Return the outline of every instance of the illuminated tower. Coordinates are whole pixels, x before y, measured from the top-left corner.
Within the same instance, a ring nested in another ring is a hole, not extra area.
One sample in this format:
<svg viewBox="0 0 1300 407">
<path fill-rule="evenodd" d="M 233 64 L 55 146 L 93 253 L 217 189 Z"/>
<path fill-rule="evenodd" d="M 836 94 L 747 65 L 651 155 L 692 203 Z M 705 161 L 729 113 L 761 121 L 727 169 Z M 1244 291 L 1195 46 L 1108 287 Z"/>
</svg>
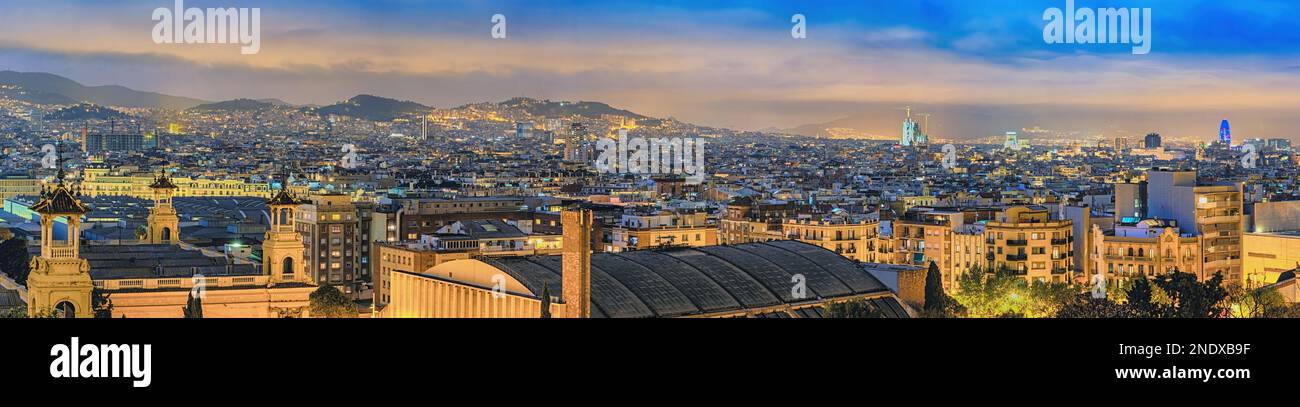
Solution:
<svg viewBox="0 0 1300 407">
<path fill-rule="evenodd" d="M 149 186 L 152 191 L 155 203 L 148 216 L 148 244 L 174 244 L 179 242 L 179 219 L 176 211 L 172 204 L 172 197 L 177 187 L 165 173 L 154 179 L 153 183 Z"/>
<path fill-rule="evenodd" d="M 1015 150 L 1020 150 L 1020 144 L 1018 138 L 1018 132 L 1014 131 L 1009 131 L 1005 133 L 1004 145 L 1004 149 Z"/>
<path fill-rule="evenodd" d="M 38 202 L 30 208 L 40 215 L 41 233 L 41 255 L 31 260 L 31 271 L 27 283 L 29 291 L 29 315 L 34 316 L 39 313 L 52 311 L 60 317 L 93 318 L 92 298 L 93 283 L 89 273 L 90 267 L 87 261 L 79 257 L 79 229 L 81 218 L 89 210 L 75 195 L 72 189 L 63 183 L 64 174 L 61 168 L 57 176 L 57 186 L 43 188 Z M 66 239 L 61 241 L 54 237 L 54 225 L 60 219 L 64 220 L 67 228 Z"/>
<path fill-rule="evenodd" d="M 919 138 L 922 133 L 917 122 L 912 119 L 911 107 L 906 107 L 905 109 L 907 113 L 903 125 L 903 130 L 902 137 L 900 141 L 900 146 L 911 146 L 918 144 Z"/>
<path fill-rule="evenodd" d="M 564 160 L 568 162 L 584 162 L 587 158 L 583 148 L 587 141 L 588 133 L 586 126 L 581 123 L 576 122 L 571 124 L 569 132 L 564 142 Z"/>
<path fill-rule="evenodd" d="M 305 245 L 300 235 L 295 229 L 294 219 L 300 202 L 288 192 L 288 182 L 267 202 L 268 206 L 270 224 L 263 242 L 263 253 L 262 257 L 264 273 L 269 276 L 271 285 L 281 282 L 309 282 L 303 260 Z"/>
<path fill-rule="evenodd" d="M 1226 146 L 1231 146 L 1231 134 L 1229 122 L 1226 118 L 1221 122 L 1219 133 L 1219 142 Z"/>
</svg>

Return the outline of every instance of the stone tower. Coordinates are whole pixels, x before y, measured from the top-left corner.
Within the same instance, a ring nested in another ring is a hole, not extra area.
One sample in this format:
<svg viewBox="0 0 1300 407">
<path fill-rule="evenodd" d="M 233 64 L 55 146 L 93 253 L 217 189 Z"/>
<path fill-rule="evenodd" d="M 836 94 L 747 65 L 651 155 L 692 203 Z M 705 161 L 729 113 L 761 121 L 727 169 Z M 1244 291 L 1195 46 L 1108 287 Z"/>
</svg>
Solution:
<svg viewBox="0 0 1300 407">
<path fill-rule="evenodd" d="M 179 243 L 179 219 L 176 211 L 172 204 L 172 197 L 177 187 L 165 173 L 155 178 L 153 183 L 149 186 L 153 193 L 154 205 L 151 209 L 147 219 L 148 223 L 148 244 L 174 244 Z"/>
<path fill-rule="evenodd" d="M 305 245 L 300 235 L 295 229 L 294 219 L 300 202 L 287 191 L 288 186 L 284 185 L 268 202 L 269 218 L 270 224 L 263 242 L 263 258 L 264 273 L 269 276 L 269 280 L 272 285 L 282 282 L 295 282 L 312 283 L 308 279 L 303 260 Z"/>
<path fill-rule="evenodd" d="M 576 209 L 562 212 L 563 251 L 562 258 L 562 272 L 564 309 L 566 318 L 589 318 L 591 306 L 591 234 L 593 223 L 593 215 L 590 210 Z"/>
<path fill-rule="evenodd" d="M 29 315 L 52 311 L 60 317 L 90 318 L 94 316 L 92 300 L 93 283 L 89 273 L 89 262 L 79 257 L 79 230 L 81 218 L 88 210 L 75 195 L 72 189 L 63 183 L 63 170 L 59 170 L 57 186 L 43 188 L 38 202 L 30 208 L 40 215 L 41 233 L 41 255 L 31 260 L 31 271 L 27 283 L 29 294 L 28 307 Z M 64 220 L 67 227 L 66 239 L 61 241 L 54 238 L 54 224 L 60 219 Z"/>
</svg>

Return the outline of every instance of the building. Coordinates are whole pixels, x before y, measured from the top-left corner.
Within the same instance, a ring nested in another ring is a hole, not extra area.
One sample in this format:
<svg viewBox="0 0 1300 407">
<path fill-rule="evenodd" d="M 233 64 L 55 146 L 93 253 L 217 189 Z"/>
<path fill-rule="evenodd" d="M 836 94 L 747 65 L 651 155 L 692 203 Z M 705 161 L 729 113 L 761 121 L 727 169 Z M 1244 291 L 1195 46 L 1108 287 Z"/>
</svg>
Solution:
<svg viewBox="0 0 1300 407">
<path fill-rule="evenodd" d="M 915 146 L 923 146 L 928 145 L 928 136 L 918 123 L 912 119 L 911 107 L 907 107 L 905 119 L 903 123 L 903 133 L 899 144 L 906 147 Z"/>
<path fill-rule="evenodd" d="M 374 279 L 374 302 L 376 306 L 381 308 L 391 301 L 392 275 L 396 272 L 401 272 L 419 274 L 447 261 L 469 259 L 476 256 L 475 249 L 468 247 L 445 246 L 441 248 L 435 248 L 428 240 L 419 242 L 391 243 L 379 243 L 375 245 L 374 253 L 376 261 Z"/>
<path fill-rule="evenodd" d="M 37 196 L 41 188 L 41 180 L 24 174 L 6 174 L 0 176 L 0 200 L 4 200 L 18 196 Z"/>
<path fill-rule="evenodd" d="M 782 233 L 789 239 L 815 245 L 834 252 L 852 260 L 871 263 L 880 263 L 885 261 L 877 256 L 878 235 L 879 225 L 877 220 L 860 217 L 838 216 L 829 216 L 818 219 L 786 219 L 783 225 Z"/>
<path fill-rule="evenodd" d="M 397 240 L 404 241 L 418 240 L 420 235 L 436 234 L 439 229 L 456 221 L 489 219 L 510 220 L 533 219 L 533 212 L 525 210 L 528 206 L 528 199 L 521 197 L 463 197 L 454 199 L 438 198 L 402 198 L 393 200 L 391 214 L 396 227 Z"/>
<path fill-rule="evenodd" d="M 83 134 L 82 147 L 83 153 L 90 154 L 96 154 L 104 152 L 131 152 L 142 151 L 146 149 L 145 138 L 143 134 L 136 133 L 134 134 Z"/>
<path fill-rule="evenodd" d="M 718 245 L 718 226 L 710 222 L 706 212 L 658 212 L 656 213 L 638 213 L 624 214 L 615 226 L 611 230 L 611 252 L 680 246 L 694 247 Z"/>
<path fill-rule="evenodd" d="M 87 209 L 76 196 L 74 188 L 64 185 L 61 172 L 57 184 L 45 191 L 33 210 L 40 215 L 42 230 L 39 252 L 34 256 L 32 273 L 28 278 L 28 309 L 31 314 L 52 311 L 58 316 L 86 318 L 96 315 L 95 292 L 112 305 L 111 317 L 181 317 L 190 296 L 202 296 L 204 317 L 309 317 L 308 296 L 316 288 L 304 282 L 293 282 L 259 269 L 255 263 L 239 260 L 220 253 L 197 249 L 182 243 L 160 244 L 143 243 L 129 244 L 81 245 L 80 233 L 68 233 L 65 240 L 55 239 L 52 228 L 57 219 L 66 222 L 72 232 L 80 229 L 81 217 Z M 283 233 L 298 237 L 289 229 L 279 229 Z M 271 205 L 286 211 L 290 206 Z"/>
<path fill-rule="evenodd" d="M 30 274 L 27 278 L 29 315 L 52 311 L 62 318 L 88 318 L 93 316 L 92 292 L 94 285 L 91 278 L 89 263 L 80 256 L 80 233 L 70 232 L 64 240 L 55 240 L 53 228 L 56 219 L 63 219 L 72 231 L 78 230 L 82 217 L 89 209 L 74 196 L 73 189 L 63 183 L 64 174 L 60 169 L 56 185 L 41 190 L 41 200 L 31 209 L 40 215 L 41 234 L 40 241 L 40 254 L 32 260 Z"/>
<path fill-rule="evenodd" d="M 721 244 L 736 244 L 777 240 L 784 239 L 782 229 L 784 220 L 788 218 L 795 218 L 800 210 L 798 204 L 782 201 L 761 201 L 746 197 L 732 199 L 727 206 L 719 222 L 720 233 L 719 238 Z"/>
<path fill-rule="evenodd" d="M 294 228 L 302 237 L 306 249 L 303 264 L 307 276 L 314 284 L 328 284 L 338 286 L 341 291 L 348 295 L 356 296 L 369 278 L 358 273 L 357 259 L 358 247 L 358 221 L 356 217 L 356 209 L 348 194 L 321 194 L 310 196 L 307 201 L 301 202 L 294 214 Z"/>
<path fill-rule="evenodd" d="M 1242 266 L 1246 287 L 1254 287 L 1277 282 L 1282 274 L 1300 267 L 1300 201 L 1278 201 L 1274 202 L 1257 202 L 1253 204 L 1253 214 L 1250 225 L 1242 237 L 1243 257 Z"/>
<path fill-rule="evenodd" d="M 179 219 L 176 209 L 172 205 L 172 195 L 177 188 L 164 173 L 157 178 L 149 187 L 153 191 L 154 205 L 150 210 L 147 219 L 147 230 L 146 235 L 149 244 L 171 244 L 180 242 L 179 234 L 180 230 Z"/>
<path fill-rule="evenodd" d="M 1006 131 L 1004 139 L 1003 148 L 1007 150 L 1020 150 L 1022 147 L 1018 136 L 1018 132 L 1014 131 Z"/>
<path fill-rule="evenodd" d="M 1162 139 L 1160 133 L 1150 133 L 1145 136 L 1144 143 L 1144 148 L 1150 150 L 1162 147 Z"/>
<path fill-rule="evenodd" d="M 1093 246 L 1090 250 L 1091 269 L 1104 274 L 1109 282 L 1116 285 L 1135 278 L 1146 278 L 1169 273 L 1175 270 L 1186 271 L 1199 269 L 1200 238 L 1182 234 L 1175 221 L 1158 219 L 1147 219 L 1117 223 L 1111 231 L 1105 231 L 1095 224 L 1091 230 Z"/>
<path fill-rule="evenodd" d="M 1196 173 L 1189 171 L 1166 171 L 1156 170 L 1148 172 L 1147 191 L 1147 215 L 1152 218 L 1165 219 L 1175 221 L 1181 235 L 1196 236 L 1201 240 L 1199 256 L 1202 260 L 1196 269 L 1182 271 L 1196 273 L 1201 280 L 1209 279 L 1218 272 L 1223 274 L 1225 284 L 1242 284 L 1245 280 L 1242 271 L 1243 196 L 1241 183 L 1200 183 Z"/>
<path fill-rule="evenodd" d="M 591 254 L 590 247 L 591 212 L 564 212 L 565 251 L 562 256 L 509 257 L 449 261 L 422 273 L 399 271 L 393 273 L 391 302 L 380 312 L 383 317 L 535 317 L 539 316 L 633 318 L 664 317 L 822 317 L 822 307 L 828 303 L 863 299 L 890 317 L 909 317 L 911 313 L 888 288 L 862 266 L 819 247 L 791 241 L 630 252 Z"/>
<path fill-rule="evenodd" d="M 1074 247 L 1073 224 L 1070 220 L 1052 220 L 1046 207 L 1034 206 L 1017 206 L 1006 208 L 996 221 L 984 223 L 984 234 L 986 246 L 986 258 L 993 269 L 1010 271 L 1031 281 L 1052 282 L 1072 282 Z"/>
<path fill-rule="evenodd" d="M 958 290 L 956 282 L 958 276 L 973 269 L 988 270 L 989 261 L 984 254 L 987 249 L 983 241 L 983 223 L 995 219 L 997 211 L 991 208 L 950 208 L 916 207 L 891 222 L 889 237 L 885 239 L 886 232 L 881 232 L 882 239 L 878 243 L 878 260 L 883 263 L 927 267 L 933 262 L 940 271 L 941 281 L 946 291 L 951 292 Z"/>
<path fill-rule="evenodd" d="M 1219 143 L 1225 146 L 1232 146 L 1231 136 L 1231 132 L 1229 122 L 1226 118 L 1222 120 L 1221 125 L 1219 131 Z"/>
</svg>

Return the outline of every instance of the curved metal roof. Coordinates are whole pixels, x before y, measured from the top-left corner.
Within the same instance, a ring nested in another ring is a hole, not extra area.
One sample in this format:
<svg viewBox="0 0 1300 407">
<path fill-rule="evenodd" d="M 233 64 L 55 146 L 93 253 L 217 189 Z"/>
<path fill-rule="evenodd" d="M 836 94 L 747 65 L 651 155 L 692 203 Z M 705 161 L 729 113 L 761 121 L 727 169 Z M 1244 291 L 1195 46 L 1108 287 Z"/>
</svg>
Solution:
<svg viewBox="0 0 1300 407">
<path fill-rule="evenodd" d="M 624 318 L 671 317 L 721 312 L 861 294 L 887 292 L 885 285 L 850 260 L 817 246 L 794 241 L 775 242 L 617 253 L 597 253 L 592 256 L 592 316 Z M 540 293 L 543 285 L 548 285 L 552 293 L 562 292 L 561 256 L 487 258 L 482 260 L 509 274 L 535 293 Z M 794 275 L 804 275 L 807 287 L 807 298 L 793 298 Z"/>
</svg>

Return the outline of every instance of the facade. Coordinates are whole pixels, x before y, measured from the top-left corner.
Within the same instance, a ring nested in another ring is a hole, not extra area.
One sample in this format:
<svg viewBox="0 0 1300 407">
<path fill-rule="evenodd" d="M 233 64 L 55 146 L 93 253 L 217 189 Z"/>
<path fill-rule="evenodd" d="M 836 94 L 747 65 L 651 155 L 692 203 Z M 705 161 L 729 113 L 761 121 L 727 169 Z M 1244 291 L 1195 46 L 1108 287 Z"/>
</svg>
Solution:
<svg viewBox="0 0 1300 407">
<path fill-rule="evenodd" d="M 95 154 L 103 152 L 127 152 L 142 151 L 146 148 L 144 134 L 83 134 L 83 153 L 90 154 Z"/>
<path fill-rule="evenodd" d="M 339 194 L 312 195 L 308 200 L 300 203 L 294 214 L 293 228 L 300 234 L 305 246 L 304 269 L 310 281 L 315 284 L 328 284 L 338 286 L 341 291 L 348 295 L 356 296 L 362 287 L 363 281 L 357 270 L 358 239 L 356 210 L 349 195 Z"/>
<path fill-rule="evenodd" d="M 375 267 L 376 271 L 374 275 L 374 302 L 379 308 L 391 302 L 392 277 L 398 272 L 420 274 L 446 261 L 470 259 L 475 255 L 473 250 L 435 250 L 426 243 L 379 243 L 375 245 Z"/>
<path fill-rule="evenodd" d="M 149 213 L 147 220 L 147 241 L 151 244 L 173 244 L 179 242 L 179 218 L 175 209 L 172 205 L 172 195 L 177 188 L 164 173 L 158 177 L 150 187 L 153 192 L 154 204 Z"/>
<path fill-rule="evenodd" d="M 395 207 L 394 213 L 397 230 L 397 240 L 404 241 L 418 240 L 420 235 L 436 234 L 439 229 L 459 220 L 500 219 L 510 220 L 531 219 L 532 212 L 524 211 L 526 199 L 522 197 L 467 197 L 454 199 L 432 198 L 415 198 L 395 199 L 393 203 Z"/>
<path fill-rule="evenodd" d="M 847 217 L 829 217 L 818 220 L 808 219 L 786 219 L 782 231 L 787 238 L 814 245 L 832 251 L 849 259 L 862 262 L 876 263 L 884 261 L 877 258 L 878 221 L 863 219 L 857 220 Z"/>
<path fill-rule="evenodd" d="M 0 178 L 0 200 L 4 200 L 18 196 L 34 196 L 39 194 L 42 184 L 40 180 L 26 175 L 2 175 Z"/>
<path fill-rule="evenodd" d="M 1300 232 L 1292 231 L 1268 233 L 1245 233 L 1242 240 L 1244 253 L 1242 265 L 1244 277 L 1244 287 L 1257 287 L 1277 282 L 1282 274 L 1300 267 Z"/>
<path fill-rule="evenodd" d="M 58 184 L 48 189 L 32 209 L 41 215 L 42 235 L 39 251 L 34 257 L 32 273 L 28 278 L 28 309 L 31 314 L 52 311 L 58 316 L 88 318 L 97 314 L 93 293 L 98 290 L 104 300 L 112 303 L 112 317 L 181 317 L 190 296 L 202 296 L 204 317 L 309 317 L 308 297 L 315 287 L 301 282 L 290 282 L 281 276 L 259 269 L 256 264 L 216 253 L 200 250 L 181 243 L 160 244 L 142 243 L 136 244 L 82 245 L 77 231 L 86 208 L 75 195 L 73 188 L 63 185 L 61 173 Z M 72 231 L 64 241 L 55 239 L 51 229 L 57 219 L 64 219 Z M 280 231 L 302 244 L 290 228 Z M 289 209 L 287 205 L 272 205 L 273 208 Z"/>
<path fill-rule="evenodd" d="M 75 196 L 73 190 L 63 182 L 63 173 L 60 169 L 56 185 L 43 189 L 40 201 L 31 209 L 40 215 L 41 235 L 39 256 L 33 258 L 31 270 L 27 280 L 28 292 L 28 311 L 30 315 L 53 311 L 58 317 L 73 318 L 88 318 L 93 316 L 92 292 L 93 288 L 89 263 L 80 256 L 81 247 L 79 233 L 68 233 L 66 240 L 59 241 L 54 238 L 53 227 L 56 219 L 64 219 L 72 232 L 79 229 L 81 218 L 88 210 Z"/>
<path fill-rule="evenodd" d="M 890 317 L 910 317 L 910 312 L 884 284 L 858 264 L 819 247 L 791 241 L 662 250 L 647 250 L 616 254 L 590 252 L 591 213 L 587 211 L 567 211 L 563 213 L 565 228 L 565 253 L 561 256 L 507 257 L 449 261 L 423 273 L 395 272 L 392 283 L 392 300 L 380 314 L 385 317 L 499 317 L 526 318 L 543 316 L 543 306 L 551 316 L 579 318 L 590 317 L 627 318 L 668 317 L 821 317 L 824 304 L 842 301 L 864 299 Z M 793 290 L 792 276 L 797 274 L 806 277 L 806 291 Z"/>
<path fill-rule="evenodd" d="M 1202 281 L 1218 273 L 1223 273 L 1225 285 L 1241 285 L 1244 281 L 1242 269 L 1243 199 L 1241 183 L 1228 183 L 1210 184 L 1198 182 L 1196 172 L 1149 171 L 1147 185 L 1148 217 L 1173 220 L 1179 227 L 1180 234 L 1198 237 L 1201 241 L 1200 265 L 1195 272 Z"/>
<path fill-rule="evenodd" d="M 1195 273 L 1199 268 L 1200 239 L 1180 233 L 1176 223 L 1166 220 L 1148 219 L 1142 221 L 1118 224 L 1110 231 L 1103 231 L 1100 226 L 1094 226 L 1091 231 L 1093 246 L 1090 250 L 1091 269 L 1104 274 L 1109 282 L 1119 284 L 1125 280 L 1136 278 L 1149 278 L 1176 270 Z"/>
<path fill-rule="evenodd" d="M 300 203 L 288 190 L 283 189 L 267 201 L 270 225 L 263 240 L 263 250 L 262 254 L 263 274 L 269 276 L 269 284 L 275 284 L 284 282 L 305 283 L 312 283 L 316 282 L 305 262 L 306 249 L 303 238 L 296 229 L 297 213 Z"/>
<path fill-rule="evenodd" d="M 623 215 L 618 224 L 611 229 L 611 251 L 616 252 L 676 246 L 685 246 L 690 247 L 718 245 L 718 226 L 709 222 L 707 214 L 703 212 L 685 213 L 664 213 L 628 214 Z"/>
<path fill-rule="evenodd" d="M 1000 215 L 998 221 L 985 223 L 986 258 L 992 268 L 1009 270 L 1032 281 L 1053 282 L 1069 282 L 1074 268 L 1073 261 L 1073 223 L 1068 220 L 1052 220 L 1046 208 L 1039 206 L 1017 206 L 1008 208 Z"/>
</svg>

